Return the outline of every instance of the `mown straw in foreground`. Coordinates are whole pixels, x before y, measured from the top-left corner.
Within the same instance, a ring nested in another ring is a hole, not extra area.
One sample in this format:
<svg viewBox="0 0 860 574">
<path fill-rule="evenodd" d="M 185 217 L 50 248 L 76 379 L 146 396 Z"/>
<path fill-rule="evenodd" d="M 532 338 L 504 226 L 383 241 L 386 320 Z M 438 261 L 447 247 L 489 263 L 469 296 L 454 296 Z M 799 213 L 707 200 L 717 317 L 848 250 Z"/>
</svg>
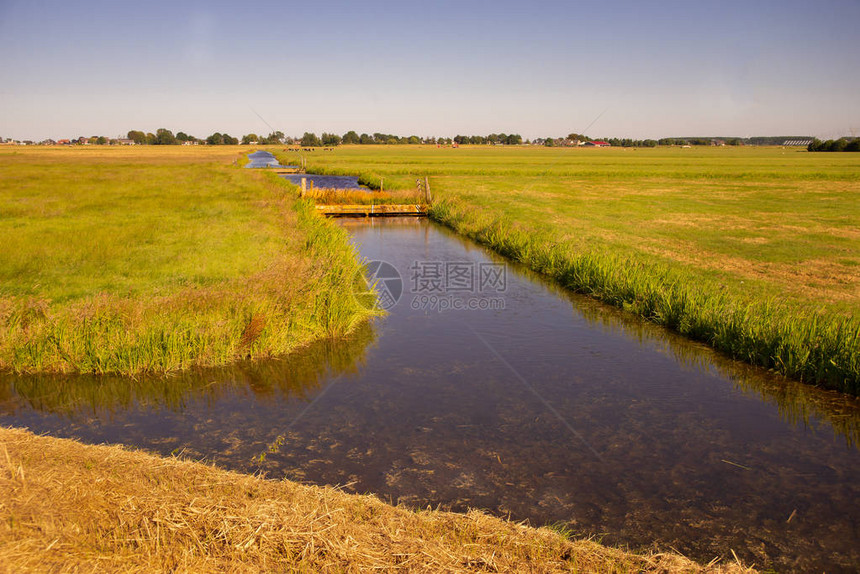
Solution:
<svg viewBox="0 0 860 574">
<path fill-rule="evenodd" d="M 553 531 L 514 524 L 473 511 L 466 515 L 435 511 L 416 512 L 386 504 L 371 496 L 351 495 L 332 489 L 265 480 L 174 458 L 162 458 L 113 446 L 87 446 L 74 441 L 36 436 L 24 430 L 0 427 L 0 570 L 23 572 L 101 571 L 146 572 L 158 571 L 207 572 L 283 571 L 296 572 L 416 571 L 437 572 L 750 572 L 737 564 L 700 566 L 675 554 L 636 555 L 585 540 L 569 541 Z"/>
</svg>

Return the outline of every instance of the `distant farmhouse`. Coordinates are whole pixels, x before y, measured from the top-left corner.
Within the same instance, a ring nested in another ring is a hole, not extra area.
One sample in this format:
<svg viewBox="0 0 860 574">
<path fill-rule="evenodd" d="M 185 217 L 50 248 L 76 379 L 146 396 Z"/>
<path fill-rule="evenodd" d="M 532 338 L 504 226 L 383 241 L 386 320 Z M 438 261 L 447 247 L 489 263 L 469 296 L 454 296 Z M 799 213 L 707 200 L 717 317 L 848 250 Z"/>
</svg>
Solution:
<svg viewBox="0 0 860 574">
<path fill-rule="evenodd" d="M 611 144 L 605 141 L 601 140 L 597 140 L 595 141 L 589 141 L 582 144 L 581 145 L 588 147 L 611 147 Z"/>
</svg>

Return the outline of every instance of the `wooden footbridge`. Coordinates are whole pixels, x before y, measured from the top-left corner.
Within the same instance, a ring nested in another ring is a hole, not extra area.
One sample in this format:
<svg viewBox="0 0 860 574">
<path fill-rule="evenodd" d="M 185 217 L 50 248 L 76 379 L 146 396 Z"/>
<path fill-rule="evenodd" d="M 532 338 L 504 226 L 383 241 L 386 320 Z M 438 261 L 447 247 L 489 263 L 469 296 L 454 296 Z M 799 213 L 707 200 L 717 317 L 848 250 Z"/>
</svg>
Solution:
<svg viewBox="0 0 860 574">
<path fill-rule="evenodd" d="M 428 204 L 422 204 L 335 204 L 321 205 L 317 204 L 316 207 L 317 212 L 330 217 L 380 217 L 403 216 L 426 216 L 428 211 Z"/>
</svg>

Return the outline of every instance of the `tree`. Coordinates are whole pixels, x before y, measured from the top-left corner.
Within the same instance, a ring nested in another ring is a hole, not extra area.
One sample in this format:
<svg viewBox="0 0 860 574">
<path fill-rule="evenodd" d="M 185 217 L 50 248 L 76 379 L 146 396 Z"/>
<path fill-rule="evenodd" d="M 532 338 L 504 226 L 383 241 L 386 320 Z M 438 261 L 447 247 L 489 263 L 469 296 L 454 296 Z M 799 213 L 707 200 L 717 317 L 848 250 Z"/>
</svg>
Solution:
<svg viewBox="0 0 860 574">
<path fill-rule="evenodd" d="M 827 151 L 836 152 L 840 152 L 845 150 L 849 143 L 846 138 L 841 138 L 828 143 Z"/>
<path fill-rule="evenodd" d="M 522 144 L 522 137 L 518 134 L 511 134 L 506 137 L 505 143 L 508 145 L 518 145 Z"/>
<path fill-rule="evenodd" d="M 360 139 L 359 143 L 364 145 L 373 144 L 374 142 L 373 138 L 368 134 L 366 133 L 362 133 L 360 137 Z"/>
<path fill-rule="evenodd" d="M 176 140 L 182 142 L 194 141 L 197 139 L 192 136 L 189 135 L 184 132 L 181 131 L 176 134 Z"/>
<path fill-rule="evenodd" d="M 259 137 L 253 133 L 242 136 L 241 143 L 244 145 L 248 145 L 252 143 L 256 143 L 259 142 Z"/>
<path fill-rule="evenodd" d="M 261 143 L 271 145 L 275 145 L 283 143 L 285 138 L 283 132 L 279 131 L 274 131 L 267 136 L 263 138 L 256 140 Z"/>
<path fill-rule="evenodd" d="M 315 133 L 305 132 L 301 140 L 301 145 L 305 147 L 316 147 L 321 146 L 321 142 L 319 138 Z"/>
<path fill-rule="evenodd" d="M 357 133 L 351 130 L 344 134 L 342 138 L 342 143 L 346 145 L 352 144 L 356 144 L 360 143 L 360 139 Z"/>
<path fill-rule="evenodd" d="M 164 128 L 161 128 L 157 130 L 155 137 L 155 145 L 174 145 L 177 143 L 174 135 L 171 131 Z"/>
<path fill-rule="evenodd" d="M 341 137 L 335 134 L 323 132 L 321 140 L 323 146 L 335 146 L 340 145 L 341 141 Z"/>
<path fill-rule="evenodd" d="M 134 143 L 139 145 L 147 143 L 147 138 L 145 132 L 134 130 L 132 130 L 127 133 L 127 138 L 135 142 Z"/>
<path fill-rule="evenodd" d="M 96 140 L 95 144 L 100 145 L 104 145 L 108 143 L 108 139 L 107 138 L 103 136 L 99 136 Z"/>
<path fill-rule="evenodd" d="M 416 137 L 418 136 L 413 135 L 408 138 L 407 143 L 415 145 L 416 144 L 420 144 L 421 142 L 420 138 Z"/>
</svg>

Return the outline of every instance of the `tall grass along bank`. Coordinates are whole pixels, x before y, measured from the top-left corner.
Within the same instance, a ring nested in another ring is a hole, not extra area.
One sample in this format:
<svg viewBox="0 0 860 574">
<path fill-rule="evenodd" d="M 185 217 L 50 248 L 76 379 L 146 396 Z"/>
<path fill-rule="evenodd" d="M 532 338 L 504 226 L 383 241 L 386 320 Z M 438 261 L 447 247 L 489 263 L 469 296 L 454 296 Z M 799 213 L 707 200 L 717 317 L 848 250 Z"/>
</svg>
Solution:
<svg viewBox="0 0 860 574">
<path fill-rule="evenodd" d="M 0 258 L 0 367 L 18 372 L 67 372 L 120 373 L 159 372 L 283 354 L 320 337 L 339 337 L 351 331 L 367 314 L 351 296 L 352 281 L 361 267 L 344 231 L 315 215 L 312 203 L 298 200 L 279 177 L 238 168 L 239 148 L 204 150 L 136 150 L 41 149 L 0 153 L 3 177 L 0 181 L 0 235 L 4 248 Z"/>
</svg>

